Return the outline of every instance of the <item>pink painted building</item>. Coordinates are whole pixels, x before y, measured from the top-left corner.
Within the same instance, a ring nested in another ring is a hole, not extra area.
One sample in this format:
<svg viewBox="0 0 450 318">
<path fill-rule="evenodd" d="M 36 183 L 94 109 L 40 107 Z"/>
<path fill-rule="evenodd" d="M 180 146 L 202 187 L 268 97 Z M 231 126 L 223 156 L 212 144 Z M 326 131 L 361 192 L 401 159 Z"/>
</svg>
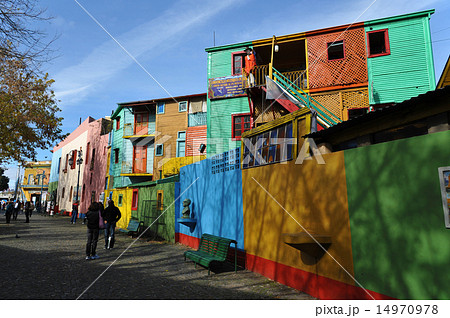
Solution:
<svg viewBox="0 0 450 318">
<path fill-rule="evenodd" d="M 108 119 L 102 118 L 100 119 L 89 123 L 87 138 L 83 153 L 84 167 L 82 182 L 80 179 L 81 196 L 80 194 L 80 213 L 85 213 L 92 202 L 97 201 L 101 201 L 100 197 L 104 192 L 106 181 L 107 152 L 109 133 L 112 122 Z"/>
</svg>

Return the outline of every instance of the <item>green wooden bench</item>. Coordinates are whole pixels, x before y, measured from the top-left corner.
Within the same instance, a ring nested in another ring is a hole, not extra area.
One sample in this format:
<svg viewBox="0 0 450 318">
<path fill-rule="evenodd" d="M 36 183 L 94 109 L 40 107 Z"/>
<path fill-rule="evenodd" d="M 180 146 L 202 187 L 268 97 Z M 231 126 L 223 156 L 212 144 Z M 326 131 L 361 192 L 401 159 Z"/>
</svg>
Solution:
<svg viewBox="0 0 450 318">
<path fill-rule="evenodd" d="M 195 266 L 199 264 L 208 268 L 208 275 L 210 275 L 210 265 L 214 262 L 220 263 L 225 262 L 231 242 L 235 244 L 235 273 L 237 270 L 237 242 L 234 240 L 216 236 L 209 234 L 202 234 L 198 250 L 196 251 L 186 251 L 184 254 L 184 259 L 188 258 L 195 262 Z"/>
<path fill-rule="evenodd" d="M 144 222 L 134 219 L 130 219 L 129 223 L 126 230 L 124 228 L 122 231 L 131 235 L 139 233 L 141 224 L 143 226 L 144 226 Z"/>
</svg>

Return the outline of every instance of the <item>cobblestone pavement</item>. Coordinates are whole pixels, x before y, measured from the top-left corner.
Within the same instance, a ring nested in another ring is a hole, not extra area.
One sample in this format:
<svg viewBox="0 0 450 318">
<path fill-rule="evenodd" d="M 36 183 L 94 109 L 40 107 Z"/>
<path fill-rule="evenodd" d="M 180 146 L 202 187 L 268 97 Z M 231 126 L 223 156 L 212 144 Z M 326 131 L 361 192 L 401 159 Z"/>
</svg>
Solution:
<svg viewBox="0 0 450 318">
<path fill-rule="evenodd" d="M 5 224 L 5 216 L 1 212 L 0 217 L 0 299 L 77 299 L 88 287 L 135 239 L 123 234 L 118 234 L 115 249 L 111 250 L 103 250 L 104 240 L 101 232 L 97 252 L 101 259 L 85 261 L 86 227 L 79 222 L 75 225 L 70 224 L 70 218 L 59 216 L 52 217 L 33 215 L 29 224 L 24 223 L 24 214 L 20 215 L 17 221 Z M 313 299 L 311 296 L 272 281 L 258 274 L 242 269 L 235 273 L 231 264 L 208 276 L 207 269 L 184 261 L 183 253 L 189 248 L 179 244 L 148 242 L 143 238 L 135 242 L 79 299 L 254 299 Z"/>
</svg>

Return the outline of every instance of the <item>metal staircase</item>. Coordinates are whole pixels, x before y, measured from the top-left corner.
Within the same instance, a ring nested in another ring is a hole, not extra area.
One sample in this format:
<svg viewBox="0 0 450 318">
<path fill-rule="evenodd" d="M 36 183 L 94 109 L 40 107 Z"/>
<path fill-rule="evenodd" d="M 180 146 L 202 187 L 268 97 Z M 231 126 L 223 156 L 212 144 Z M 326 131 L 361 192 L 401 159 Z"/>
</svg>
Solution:
<svg viewBox="0 0 450 318">
<path fill-rule="evenodd" d="M 311 111 L 314 110 L 317 114 L 317 119 L 320 124 L 325 128 L 332 126 L 342 121 L 341 119 L 337 117 L 328 110 L 317 101 L 295 84 L 287 78 L 274 68 L 272 68 L 273 72 L 273 77 L 274 81 L 278 84 L 285 90 L 290 93 L 293 97 L 301 103 L 300 107 L 308 107 Z"/>
</svg>

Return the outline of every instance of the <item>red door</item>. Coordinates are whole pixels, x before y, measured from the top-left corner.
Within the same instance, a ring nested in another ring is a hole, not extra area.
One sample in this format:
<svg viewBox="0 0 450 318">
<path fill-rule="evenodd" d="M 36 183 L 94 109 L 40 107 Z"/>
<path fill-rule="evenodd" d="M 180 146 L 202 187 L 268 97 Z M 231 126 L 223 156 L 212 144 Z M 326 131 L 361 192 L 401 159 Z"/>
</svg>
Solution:
<svg viewBox="0 0 450 318">
<path fill-rule="evenodd" d="M 135 130 L 134 134 L 137 135 L 147 135 L 148 133 L 148 113 L 136 113 L 135 116 Z"/>
<path fill-rule="evenodd" d="M 147 171 L 146 167 L 147 163 L 146 161 L 147 153 L 147 146 L 135 146 L 134 148 L 134 152 L 133 156 L 134 160 L 133 169 L 133 173 L 146 173 Z"/>
</svg>

